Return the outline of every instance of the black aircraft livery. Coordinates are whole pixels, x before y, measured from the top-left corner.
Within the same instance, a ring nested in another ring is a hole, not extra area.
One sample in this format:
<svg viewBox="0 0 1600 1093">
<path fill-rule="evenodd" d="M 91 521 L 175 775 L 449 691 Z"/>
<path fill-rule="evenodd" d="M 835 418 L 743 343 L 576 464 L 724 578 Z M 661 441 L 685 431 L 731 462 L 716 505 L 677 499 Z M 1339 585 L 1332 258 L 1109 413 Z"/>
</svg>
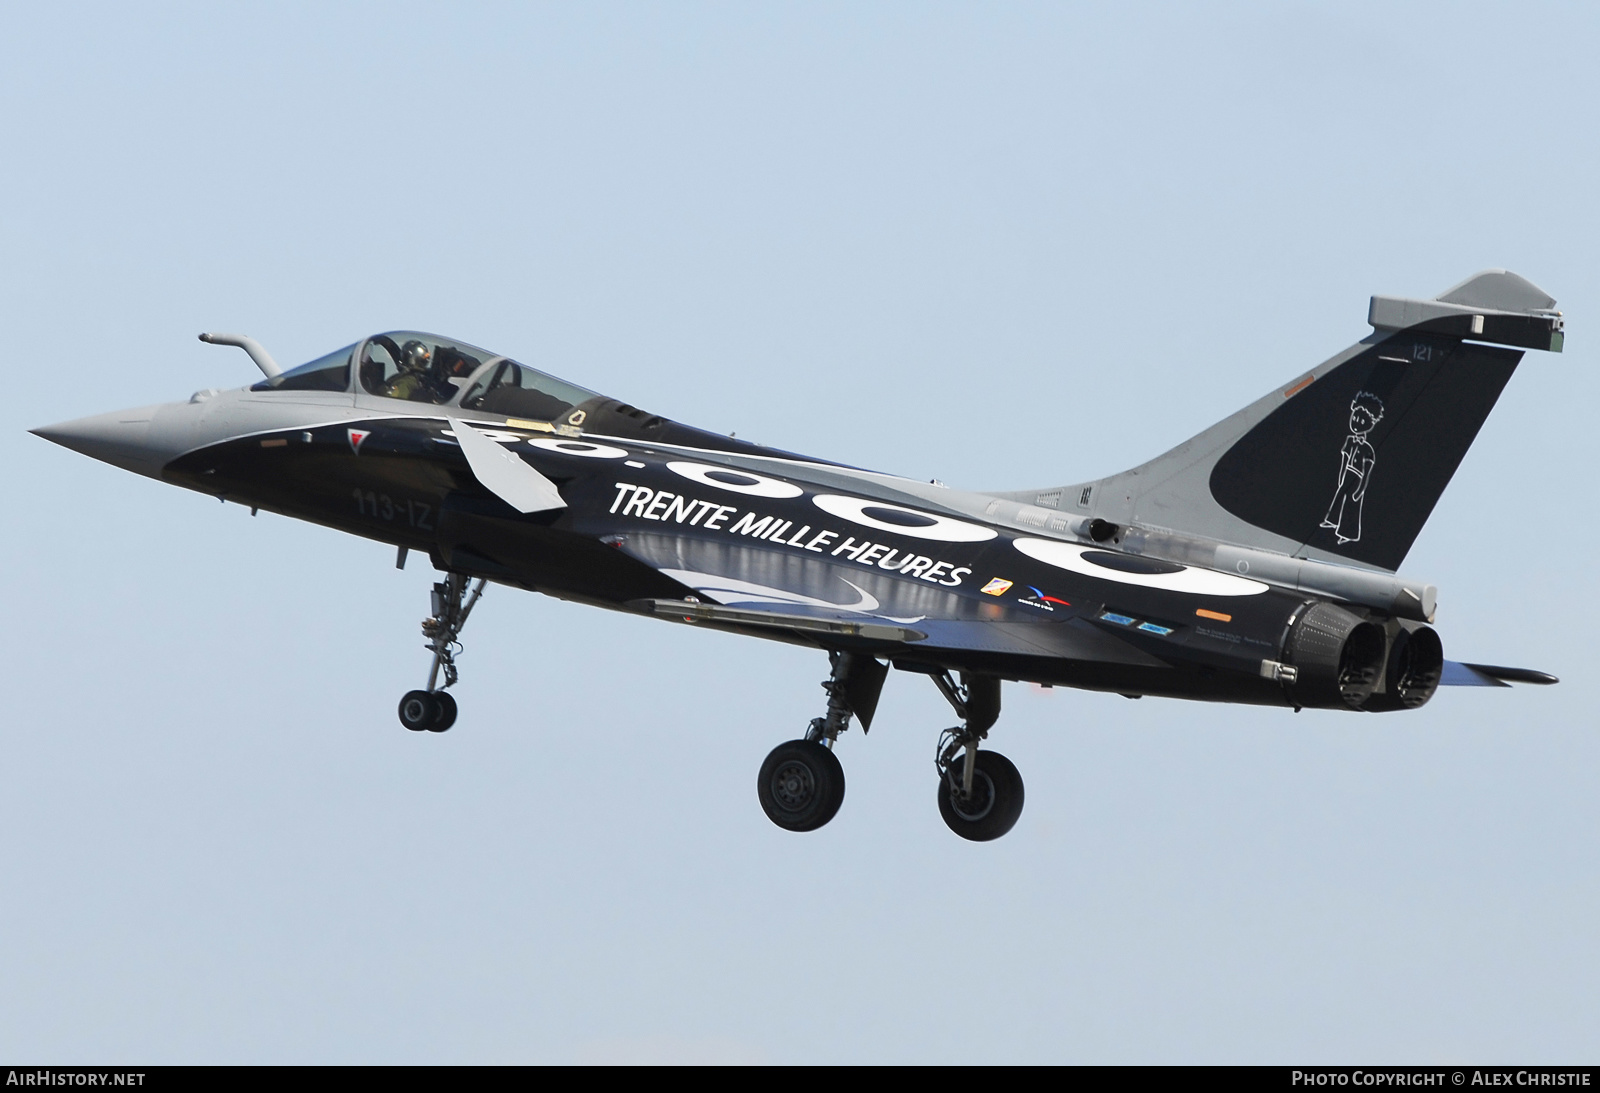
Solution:
<svg viewBox="0 0 1600 1093">
<path fill-rule="evenodd" d="M 1297 395 L 1283 410 L 1258 424 L 1217 462 L 1211 476 L 1211 492 L 1223 507 L 1248 522 L 1299 540 L 1315 543 L 1352 560 L 1392 570 L 1400 564 L 1518 364 L 1522 353 L 1497 347 L 1418 336 L 1371 347 Z"/>
<path fill-rule="evenodd" d="M 826 708 L 801 737 L 775 747 L 757 776 L 760 805 L 777 825 L 800 832 L 825 825 L 843 803 L 844 775 L 834 745 L 853 720 L 868 730 L 889 668 L 930 676 L 959 719 L 937 749 L 939 813 L 958 835 L 981 842 L 1008 832 L 1022 812 L 1023 784 L 1015 765 L 982 744 L 999 716 L 1002 680 L 1191 699 L 1385 713 L 1419 707 L 1441 686 L 1555 682 L 1543 672 L 1446 661 L 1434 621 L 1436 590 L 1395 573 L 1523 354 L 1512 346 L 1560 351 L 1564 332 L 1552 298 L 1513 273 L 1489 270 L 1430 300 L 1373 297 L 1371 336 L 1151 463 L 1106 480 L 1011 493 L 970 493 L 765 448 L 679 424 L 467 344 L 415 331 L 377 335 L 285 373 L 252 338 L 211 333 L 202 340 L 245 348 L 267 378 L 249 388 L 42 427 L 38 435 L 110 463 L 220 498 L 333 527 L 426 556 L 440 575 L 423 629 L 434 655 L 426 684 L 401 699 L 398 719 L 410 730 L 444 732 L 455 724 L 458 636 L 489 581 L 658 618 L 816 647 L 829 655 Z"/>
</svg>

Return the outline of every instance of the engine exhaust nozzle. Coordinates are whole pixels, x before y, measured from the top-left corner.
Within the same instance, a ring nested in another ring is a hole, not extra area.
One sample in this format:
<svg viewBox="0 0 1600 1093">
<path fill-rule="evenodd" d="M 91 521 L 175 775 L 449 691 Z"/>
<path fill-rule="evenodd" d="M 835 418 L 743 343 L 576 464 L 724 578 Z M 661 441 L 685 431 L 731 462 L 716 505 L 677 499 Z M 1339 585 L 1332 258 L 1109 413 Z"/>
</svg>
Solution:
<svg viewBox="0 0 1600 1093">
<path fill-rule="evenodd" d="M 1315 602 L 1305 609 L 1290 628 L 1281 659 L 1296 669 L 1291 683 L 1286 679 L 1285 692 L 1296 707 L 1361 709 L 1372 696 L 1383 676 L 1387 643 L 1383 628 L 1329 602 Z"/>
</svg>

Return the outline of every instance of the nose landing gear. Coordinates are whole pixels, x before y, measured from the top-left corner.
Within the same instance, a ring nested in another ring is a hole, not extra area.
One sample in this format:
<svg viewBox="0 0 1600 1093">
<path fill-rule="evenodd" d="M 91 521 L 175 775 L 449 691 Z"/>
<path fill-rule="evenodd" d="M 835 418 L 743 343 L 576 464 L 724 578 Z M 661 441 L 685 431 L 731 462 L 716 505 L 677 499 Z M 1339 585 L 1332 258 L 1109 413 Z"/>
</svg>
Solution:
<svg viewBox="0 0 1600 1093">
<path fill-rule="evenodd" d="M 459 674 L 453 659 L 460 650 L 459 634 L 484 589 L 485 580 L 470 581 L 463 575 L 453 573 L 433 586 L 432 599 L 433 614 L 422 622 L 422 631 L 434 656 L 426 689 L 409 691 L 402 699 L 398 708 L 399 721 L 410 731 L 446 732 L 455 722 L 458 710 L 456 700 L 445 690 L 457 682 Z M 445 676 L 443 687 L 438 687 L 438 678 L 442 668 Z"/>
<path fill-rule="evenodd" d="M 458 708 L 453 696 L 443 691 L 412 690 L 404 695 L 398 707 L 398 715 L 402 725 L 413 731 L 443 732 L 448 730 L 456 719 Z"/>
</svg>

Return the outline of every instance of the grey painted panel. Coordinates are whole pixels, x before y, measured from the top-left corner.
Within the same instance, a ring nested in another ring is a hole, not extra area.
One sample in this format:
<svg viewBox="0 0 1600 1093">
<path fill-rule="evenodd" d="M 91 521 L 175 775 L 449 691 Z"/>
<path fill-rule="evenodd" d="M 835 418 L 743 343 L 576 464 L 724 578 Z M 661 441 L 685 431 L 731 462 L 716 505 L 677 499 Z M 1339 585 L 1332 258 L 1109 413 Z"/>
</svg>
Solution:
<svg viewBox="0 0 1600 1093">
<path fill-rule="evenodd" d="M 1151 531 L 1154 536 L 1204 540 L 1283 555 L 1296 555 L 1358 569 L 1392 572 L 1411 541 L 1372 552 L 1365 562 L 1349 555 L 1360 552 L 1343 524 L 1338 527 L 1339 542 L 1322 543 L 1323 532 L 1290 534 L 1269 530 L 1226 509 L 1212 493 L 1212 474 L 1222 456 L 1292 399 L 1364 353 L 1376 358 L 1375 367 L 1413 368 L 1413 362 L 1438 361 L 1433 347 L 1402 345 L 1392 329 L 1380 329 L 1187 441 L 1143 464 L 1107 478 L 1065 486 L 994 494 L 1008 504 L 1027 506 L 1054 500 L 1068 513 Z M 1532 318 L 1535 314 L 1551 315 L 1554 299 L 1525 279 L 1503 270 L 1488 270 L 1470 277 L 1430 301 L 1374 296 L 1368 315 L 1380 328 L 1444 322 L 1462 327 L 1420 337 L 1451 345 L 1440 339 L 1495 335 L 1483 328 L 1498 323 L 1507 343 L 1560 350 L 1560 317 Z M 1481 377 L 1449 374 L 1447 365 L 1440 383 L 1472 386 L 1458 397 L 1472 413 L 1486 415 L 1499 388 Z M 1424 517 L 1438 497 L 1415 498 L 1418 519 Z M 1549 326 L 1554 334 L 1525 333 L 1517 323 Z M 1462 361 L 1493 357 L 1493 351 L 1463 354 Z M 1392 341 L 1397 364 L 1386 364 L 1385 346 Z M 1445 404 L 1437 392 L 1428 396 L 1434 409 Z M 1404 415 L 1396 411 L 1384 429 L 1391 429 Z M 1360 502 L 1365 494 L 1365 478 L 1355 499 Z M 1081 531 L 1082 522 L 1072 522 L 1069 531 Z M 1351 441 L 1358 450 L 1364 433 Z M 1138 545 L 1117 540 L 1127 550 Z M 1446 482 L 1453 463 L 1441 475 Z M 1328 389 L 1318 388 L 1319 401 Z"/>
<path fill-rule="evenodd" d="M 1436 300 L 1473 307 L 1518 312 L 1531 312 L 1546 311 L 1554 307 L 1556 300 L 1543 290 L 1516 274 L 1503 269 L 1490 269 L 1476 274 L 1439 294 Z"/>
</svg>

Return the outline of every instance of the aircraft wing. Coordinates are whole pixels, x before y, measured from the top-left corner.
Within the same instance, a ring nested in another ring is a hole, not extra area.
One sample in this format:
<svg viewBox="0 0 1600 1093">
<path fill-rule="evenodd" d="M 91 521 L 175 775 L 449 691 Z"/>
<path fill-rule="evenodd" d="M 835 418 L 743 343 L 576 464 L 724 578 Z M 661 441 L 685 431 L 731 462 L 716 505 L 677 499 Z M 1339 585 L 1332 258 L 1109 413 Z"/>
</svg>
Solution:
<svg viewBox="0 0 1600 1093">
<path fill-rule="evenodd" d="M 737 626 L 746 626 L 902 643 L 926 640 L 927 633 L 907 627 L 888 625 L 879 622 L 838 619 L 799 614 L 734 608 L 694 600 L 644 599 L 629 604 L 646 612 L 671 618 L 680 617 L 686 622 L 708 621 Z"/>
</svg>

